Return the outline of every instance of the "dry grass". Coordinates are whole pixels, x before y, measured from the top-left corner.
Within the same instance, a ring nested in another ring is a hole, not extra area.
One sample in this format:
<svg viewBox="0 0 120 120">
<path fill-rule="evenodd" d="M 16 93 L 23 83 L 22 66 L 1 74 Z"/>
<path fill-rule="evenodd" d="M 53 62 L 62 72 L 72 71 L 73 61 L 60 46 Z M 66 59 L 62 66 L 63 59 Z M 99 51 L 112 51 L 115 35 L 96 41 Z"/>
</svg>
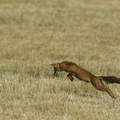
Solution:
<svg viewBox="0 0 120 120">
<path fill-rule="evenodd" d="M 61 73 L 59 77 L 55 79 L 52 78 L 53 68 L 49 64 L 53 62 L 59 62 L 65 60 L 72 61 L 92 72 L 94 75 L 113 75 L 120 77 L 119 73 L 120 69 L 120 53 L 119 55 L 120 47 L 120 39 L 119 35 L 120 31 L 120 25 L 119 23 L 120 17 L 119 13 L 120 9 L 120 2 L 117 0 L 112 1 L 108 0 L 90 0 L 43 0 L 0 0 L 0 5 L 0 62 L 0 120 L 72 120 L 119 120 L 120 116 L 120 85 L 114 84 L 106 85 L 119 97 L 113 101 L 107 93 L 98 91 L 93 88 L 91 84 L 87 84 L 76 79 L 74 82 L 70 82 L 66 77 L 66 73 Z"/>
</svg>

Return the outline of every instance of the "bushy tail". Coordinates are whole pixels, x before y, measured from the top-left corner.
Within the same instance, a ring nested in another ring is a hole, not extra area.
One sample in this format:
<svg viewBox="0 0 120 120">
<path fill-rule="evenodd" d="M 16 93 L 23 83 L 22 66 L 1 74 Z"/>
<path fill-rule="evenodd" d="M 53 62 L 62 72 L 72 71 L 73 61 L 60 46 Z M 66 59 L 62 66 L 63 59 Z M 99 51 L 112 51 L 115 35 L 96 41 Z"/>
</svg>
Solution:
<svg viewBox="0 0 120 120">
<path fill-rule="evenodd" d="M 120 78 L 118 78 L 114 76 L 100 76 L 98 77 L 102 79 L 100 80 L 102 80 L 109 84 L 110 83 L 116 83 L 120 84 Z"/>
</svg>

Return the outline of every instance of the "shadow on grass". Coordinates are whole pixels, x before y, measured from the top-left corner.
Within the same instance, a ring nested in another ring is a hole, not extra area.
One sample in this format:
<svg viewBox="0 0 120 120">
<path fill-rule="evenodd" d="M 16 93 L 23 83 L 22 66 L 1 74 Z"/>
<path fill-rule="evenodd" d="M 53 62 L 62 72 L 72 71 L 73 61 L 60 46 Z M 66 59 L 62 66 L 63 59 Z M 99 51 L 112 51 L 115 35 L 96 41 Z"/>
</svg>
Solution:
<svg viewBox="0 0 120 120">
<path fill-rule="evenodd" d="M 89 94 L 83 93 L 79 94 L 80 97 L 89 98 L 93 98 L 102 99 L 102 97 Z"/>
<path fill-rule="evenodd" d="M 76 89 L 75 86 L 72 86 L 68 87 L 61 87 L 59 90 L 62 92 L 64 92 L 68 94 L 71 94 L 78 97 L 79 96 L 80 97 L 89 98 L 93 98 L 102 99 L 102 97 L 95 94 L 94 95 L 89 93 L 89 91 L 86 91 L 82 93 L 80 90 L 81 89 Z"/>
</svg>

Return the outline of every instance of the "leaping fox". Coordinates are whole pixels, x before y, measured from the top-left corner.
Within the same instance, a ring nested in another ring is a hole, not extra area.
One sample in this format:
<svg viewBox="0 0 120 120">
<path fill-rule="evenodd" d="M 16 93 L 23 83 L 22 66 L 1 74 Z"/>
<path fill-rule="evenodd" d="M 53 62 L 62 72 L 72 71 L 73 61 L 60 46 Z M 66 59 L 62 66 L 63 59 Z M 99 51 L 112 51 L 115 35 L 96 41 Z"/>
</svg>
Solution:
<svg viewBox="0 0 120 120">
<path fill-rule="evenodd" d="M 96 76 L 91 73 L 88 71 L 80 67 L 76 64 L 72 62 L 64 61 L 62 62 L 53 64 L 49 64 L 52 65 L 54 68 L 54 74 L 55 78 L 57 76 L 59 72 L 64 71 L 70 73 L 66 76 L 72 81 L 74 80 L 73 76 L 74 76 L 80 80 L 87 82 L 91 82 L 94 87 L 98 90 L 102 91 L 106 91 L 112 98 L 116 98 L 116 97 L 112 91 L 104 86 L 102 82 L 103 81 L 105 81 L 107 83 L 116 83 L 120 84 L 120 78 L 118 78 L 114 76 Z"/>
</svg>

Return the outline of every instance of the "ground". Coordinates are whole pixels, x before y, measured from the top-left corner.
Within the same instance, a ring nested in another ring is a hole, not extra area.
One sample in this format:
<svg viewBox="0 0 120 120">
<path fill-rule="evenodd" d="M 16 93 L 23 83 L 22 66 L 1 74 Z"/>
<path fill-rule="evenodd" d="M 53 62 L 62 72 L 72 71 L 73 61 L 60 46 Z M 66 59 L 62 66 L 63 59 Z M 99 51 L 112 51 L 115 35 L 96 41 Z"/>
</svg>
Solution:
<svg viewBox="0 0 120 120">
<path fill-rule="evenodd" d="M 51 63 L 60 62 L 65 60 L 74 62 L 92 73 L 96 75 L 112 75 L 120 77 L 120 34 L 120 1 L 116 0 L 112 1 L 108 0 L 80 0 L 33 0 L 1 0 L 0 3 L 0 120 L 66 120 L 115 120 L 119 120 L 120 116 L 120 84 L 104 84 L 118 96 L 117 99 L 112 99 L 107 93 L 96 90 L 90 83 L 86 83 L 76 79 L 72 82 L 66 77 L 68 73 L 62 72 L 57 78 L 53 78 L 53 69 L 50 65 Z"/>
</svg>

